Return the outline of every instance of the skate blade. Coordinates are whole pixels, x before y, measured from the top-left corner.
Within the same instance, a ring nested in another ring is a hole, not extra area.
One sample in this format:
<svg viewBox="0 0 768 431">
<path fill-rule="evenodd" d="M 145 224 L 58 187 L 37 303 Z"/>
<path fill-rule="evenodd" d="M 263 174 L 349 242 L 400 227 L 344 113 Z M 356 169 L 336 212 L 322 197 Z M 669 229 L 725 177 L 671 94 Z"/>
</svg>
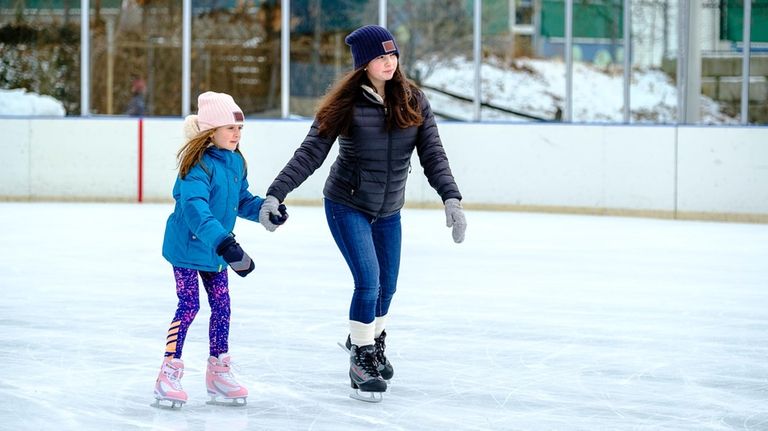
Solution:
<svg viewBox="0 0 768 431">
<path fill-rule="evenodd" d="M 380 403 L 383 399 L 383 392 L 369 392 L 363 391 L 356 389 L 349 394 L 350 398 L 361 401 L 371 403 Z"/>
<path fill-rule="evenodd" d="M 233 398 L 226 398 L 220 399 L 213 395 L 211 397 L 205 404 L 212 405 L 230 407 L 242 407 L 247 405 L 247 401 L 245 397 Z"/>
<path fill-rule="evenodd" d="M 345 346 L 346 345 L 340 342 L 336 342 L 338 343 L 336 344 L 346 352 L 349 354 L 352 352 Z"/>
<path fill-rule="evenodd" d="M 184 404 L 184 401 L 169 399 L 155 399 L 155 401 L 149 405 L 159 409 L 172 410 L 180 410 Z M 165 404 L 169 402 L 171 404 Z"/>
</svg>

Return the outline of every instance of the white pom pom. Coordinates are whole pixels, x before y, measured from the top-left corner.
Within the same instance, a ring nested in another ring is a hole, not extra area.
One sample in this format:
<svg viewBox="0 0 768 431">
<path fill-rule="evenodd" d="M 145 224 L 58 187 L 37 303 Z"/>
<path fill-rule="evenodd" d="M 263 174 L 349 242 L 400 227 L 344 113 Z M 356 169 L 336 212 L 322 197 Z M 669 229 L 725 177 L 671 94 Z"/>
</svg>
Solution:
<svg viewBox="0 0 768 431">
<path fill-rule="evenodd" d="M 199 126 L 197 121 L 198 117 L 197 115 L 187 115 L 184 121 L 184 134 L 186 139 L 189 140 L 196 136 L 200 133 Z"/>
</svg>

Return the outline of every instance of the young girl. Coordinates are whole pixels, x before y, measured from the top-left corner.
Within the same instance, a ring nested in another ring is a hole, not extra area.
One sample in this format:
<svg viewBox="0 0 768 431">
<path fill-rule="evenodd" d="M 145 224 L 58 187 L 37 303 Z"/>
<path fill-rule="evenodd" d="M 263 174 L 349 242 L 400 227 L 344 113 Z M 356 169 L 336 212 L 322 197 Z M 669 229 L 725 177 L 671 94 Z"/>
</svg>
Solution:
<svg viewBox="0 0 768 431">
<path fill-rule="evenodd" d="M 163 246 L 163 256 L 172 264 L 176 283 L 176 290 L 179 300 L 177 310 L 168 330 L 165 355 L 155 386 L 156 406 L 161 406 L 160 401 L 169 401 L 171 408 L 183 405 L 188 398 L 180 383 L 184 368 L 182 349 L 187 331 L 199 309 L 198 275 L 202 280 L 211 309 L 209 332 L 210 356 L 207 363 L 206 384 L 212 403 L 218 403 L 222 399 L 231 404 L 245 405 L 248 390 L 235 380 L 231 372 L 228 345 L 230 315 L 227 264 L 239 275 L 244 277 L 254 269 L 254 264 L 236 241 L 232 232 L 237 215 L 257 222 L 263 199 L 248 192 L 245 160 L 238 148 L 245 115 L 230 95 L 206 91 L 198 97 L 198 114 L 187 116 L 184 124 L 187 141 L 178 153 L 179 174 L 173 189 L 175 208 L 167 222 Z"/>
<path fill-rule="evenodd" d="M 404 203 L 405 186 L 412 153 L 416 150 L 427 178 L 444 202 L 447 226 L 453 228 L 453 240 L 458 243 L 463 241 L 466 224 L 460 201 L 462 197 L 452 175 L 430 106 L 424 94 L 404 76 L 398 63 L 399 51 L 391 32 L 381 26 L 364 26 L 349 34 L 344 41 L 350 46 L 355 69 L 343 77 L 322 100 L 310 131 L 292 158 L 270 186 L 262 208 L 262 224 L 272 232 L 277 226 L 269 223 L 268 215 L 279 215 L 279 203 L 314 172 L 323 162 L 338 137 L 339 153 L 324 186 L 324 202 L 327 221 L 334 239 L 353 275 L 354 287 L 349 314 L 350 333 L 346 346 L 350 352 L 349 374 L 354 392 L 351 397 L 366 401 L 378 402 L 394 373 L 392 365 L 385 355 L 385 326 L 391 301 L 396 289 L 401 250 L 401 232 L 400 211 Z"/>
</svg>

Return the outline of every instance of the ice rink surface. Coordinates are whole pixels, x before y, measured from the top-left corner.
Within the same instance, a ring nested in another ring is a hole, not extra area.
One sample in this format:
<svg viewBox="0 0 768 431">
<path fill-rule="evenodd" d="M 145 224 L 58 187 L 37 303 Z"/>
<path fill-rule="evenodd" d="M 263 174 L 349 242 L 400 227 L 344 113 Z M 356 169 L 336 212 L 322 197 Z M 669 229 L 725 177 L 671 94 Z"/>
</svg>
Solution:
<svg viewBox="0 0 768 431">
<path fill-rule="evenodd" d="M 348 358 L 335 342 L 345 340 L 352 279 L 330 236 L 321 207 L 289 207 L 291 220 L 274 234 L 242 218 L 235 229 L 239 241 L 256 262 L 256 271 L 243 280 L 231 273 L 232 321 L 229 350 L 238 366 L 236 376 L 251 389 L 246 408 L 207 406 L 204 380 L 209 309 L 203 293 L 200 313 L 189 331 L 183 357 L 188 368 L 182 382 L 191 399 L 179 412 L 149 407 L 176 299 L 171 267 L 160 255 L 164 224 L 172 206 L 162 204 L 0 203 L 0 430 L 20 430 L 768 430 L 768 229 L 766 225 L 567 215 L 469 211 L 466 243 L 455 245 L 440 210 L 403 210 L 404 241 L 399 289 L 390 311 L 388 351 L 396 374 L 380 405 L 349 399 Z"/>
</svg>

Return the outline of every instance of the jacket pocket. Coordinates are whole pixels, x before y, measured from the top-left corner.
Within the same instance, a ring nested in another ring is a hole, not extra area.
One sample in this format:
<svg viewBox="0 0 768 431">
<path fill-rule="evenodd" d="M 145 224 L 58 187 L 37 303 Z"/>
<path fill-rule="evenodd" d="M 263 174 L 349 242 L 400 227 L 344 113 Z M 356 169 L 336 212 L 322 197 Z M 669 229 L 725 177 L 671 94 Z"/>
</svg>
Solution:
<svg viewBox="0 0 768 431">
<path fill-rule="evenodd" d="M 351 196 L 354 196 L 356 192 L 360 189 L 361 181 L 361 176 L 358 170 L 357 169 L 353 170 L 352 175 L 350 181 L 350 189 L 349 191 Z"/>
</svg>

